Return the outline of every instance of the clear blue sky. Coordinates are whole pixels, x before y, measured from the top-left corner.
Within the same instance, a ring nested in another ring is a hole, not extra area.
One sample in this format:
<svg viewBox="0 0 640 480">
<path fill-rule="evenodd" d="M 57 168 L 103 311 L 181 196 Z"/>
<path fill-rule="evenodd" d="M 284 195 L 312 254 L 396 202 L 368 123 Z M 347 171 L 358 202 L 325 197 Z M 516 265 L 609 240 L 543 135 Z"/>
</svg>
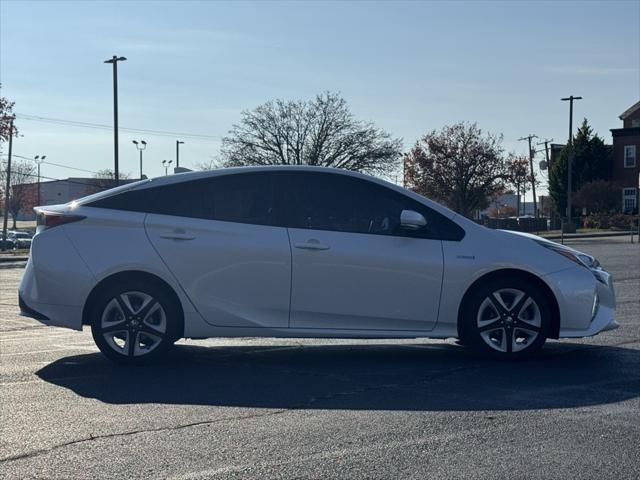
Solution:
<svg viewBox="0 0 640 480">
<path fill-rule="evenodd" d="M 325 90 L 341 91 L 358 118 L 369 120 L 402 139 L 408 149 L 422 133 L 458 121 L 477 121 L 483 129 L 504 134 L 506 148 L 526 153 L 525 144 L 516 139 L 530 133 L 564 142 L 568 134 L 568 105 L 558 99 L 573 94 L 585 97 L 576 104 L 576 123 L 586 116 L 600 135 L 611 142 L 609 129 L 621 126 L 617 116 L 640 98 L 640 1 L 547 2 L 248 2 L 244 3 L 148 1 L 144 2 L 37 2 L 1 0 L 0 5 L 0 78 L 3 94 L 16 102 L 16 113 L 102 124 L 112 123 L 111 66 L 101 63 L 115 53 L 129 58 L 119 66 L 120 126 L 215 136 L 211 139 L 182 138 L 181 163 L 188 167 L 219 152 L 219 140 L 240 117 L 240 112 L 273 98 L 308 98 Z M 92 170 L 113 167 L 112 132 L 23 120 L 18 125 L 24 136 L 16 140 L 14 153 L 28 157 L 45 153 L 50 161 Z M 145 155 L 145 174 L 162 175 L 161 160 L 175 158 L 175 137 L 120 133 L 121 170 L 138 175 L 138 156 L 130 140 L 143 137 L 150 143 Z M 45 165 L 42 174 L 60 179 L 75 172 Z"/>
</svg>

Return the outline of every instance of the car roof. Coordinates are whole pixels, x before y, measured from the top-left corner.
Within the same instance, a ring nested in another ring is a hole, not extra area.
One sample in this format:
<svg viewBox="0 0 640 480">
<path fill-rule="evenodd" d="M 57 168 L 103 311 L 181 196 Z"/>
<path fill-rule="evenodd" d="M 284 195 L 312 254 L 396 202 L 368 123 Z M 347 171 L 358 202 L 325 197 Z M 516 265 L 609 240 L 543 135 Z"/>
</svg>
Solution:
<svg viewBox="0 0 640 480">
<path fill-rule="evenodd" d="M 133 188 L 138 189 L 143 189 L 155 187 L 162 185 L 167 185 L 227 175 L 256 172 L 309 172 L 342 175 L 356 178 L 375 183 L 399 192 L 423 203 L 449 218 L 457 216 L 455 212 L 421 195 L 382 179 L 354 171 L 331 167 L 302 165 L 274 165 L 272 166 L 252 166 L 230 167 L 198 172 L 187 172 L 164 176 L 156 177 L 144 182 L 138 182 Z"/>
<path fill-rule="evenodd" d="M 272 166 L 254 166 L 228 167 L 205 171 L 197 171 L 179 173 L 147 179 L 125 185 L 80 199 L 71 203 L 79 205 L 85 204 L 90 201 L 131 190 L 141 190 L 150 188 L 235 174 L 258 172 L 307 172 L 342 175 L 357 178 L 377 184 L 398 192 L 426 205 L 441 214 L 449 218 L 456 217 L 457 221 L 467 224 L 477 225 L 453 211 L 423 196 L 382 179 L 358 172 L 338 168 L 304 165 L 274 165 Z"/>
</svg>

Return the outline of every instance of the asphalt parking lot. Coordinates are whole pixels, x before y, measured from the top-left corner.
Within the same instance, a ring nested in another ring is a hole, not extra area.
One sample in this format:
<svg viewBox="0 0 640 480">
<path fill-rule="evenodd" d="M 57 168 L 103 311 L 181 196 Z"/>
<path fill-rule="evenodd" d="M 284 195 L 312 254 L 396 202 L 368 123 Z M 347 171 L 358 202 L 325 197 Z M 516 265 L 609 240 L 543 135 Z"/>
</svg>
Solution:
<svg viewBox="0 0 640 480">
<path fill-rule="evenodd" d="M 476 358 L 452 341 L 353 341 L 249 339 L 182 341 L 163 365 L 129 369 L 111 364 L 97 352 L 88 329 L 82 333 L 46 327 L 17 315 L 17 287 L 23 268 L 0 268 L 0 479 L 41 478 L 328 478 L 640 478 L 640 246 L 625 237 L 602 239 L 572 240 L 572 246 L 597 256 L 615 278 L 620 329 L 587 339 L 549 342 L 538 359 L 507 364 Z"/>
</svg>

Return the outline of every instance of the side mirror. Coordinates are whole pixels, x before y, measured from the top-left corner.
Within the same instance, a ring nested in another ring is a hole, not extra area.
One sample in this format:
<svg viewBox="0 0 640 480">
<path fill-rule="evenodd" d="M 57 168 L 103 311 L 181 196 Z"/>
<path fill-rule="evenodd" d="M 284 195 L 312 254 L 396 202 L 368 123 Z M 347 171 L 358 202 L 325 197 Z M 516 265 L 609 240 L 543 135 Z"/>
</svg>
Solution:
<svg viewBox="0 0 640 480">
<path fill-rule="evenodd" d="M 422 228 L 426 226 L 427 222 L 424 216 L 416 211 L 410 210 L 402 210 L 400 218 L 401 227 L 412 230 L 417 230 Z"/>
</svg>

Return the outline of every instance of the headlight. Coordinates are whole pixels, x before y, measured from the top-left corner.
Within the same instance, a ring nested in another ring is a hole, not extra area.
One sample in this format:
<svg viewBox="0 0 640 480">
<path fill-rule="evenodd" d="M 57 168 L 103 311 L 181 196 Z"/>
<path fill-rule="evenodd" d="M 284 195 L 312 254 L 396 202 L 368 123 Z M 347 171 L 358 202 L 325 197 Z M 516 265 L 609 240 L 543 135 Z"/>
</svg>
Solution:
<svg viewBox="0 0 640 480">
<path fill-rule="evenodd" d="M 601 270 L 599 261 L 595 258 L 589 255 L 574 250 L 552 242 L 544 241 L 539 241 L 535 241 L 540 245 L 561 255 L 577 264 L 590 270 L 596 279 L 602 283 L 607 284 L 600 274 Z"/>
</svg>

